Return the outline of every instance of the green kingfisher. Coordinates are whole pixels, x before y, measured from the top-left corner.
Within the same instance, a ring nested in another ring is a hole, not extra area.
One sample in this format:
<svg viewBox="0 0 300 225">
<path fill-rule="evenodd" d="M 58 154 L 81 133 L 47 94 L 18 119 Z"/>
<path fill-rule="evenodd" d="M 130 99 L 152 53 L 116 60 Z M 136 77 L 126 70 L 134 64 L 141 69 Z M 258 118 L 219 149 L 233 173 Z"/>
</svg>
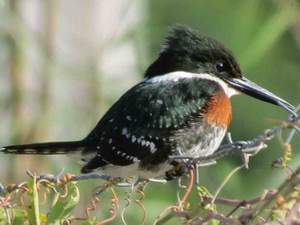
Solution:
<svg viewBox="0 0 300 225">
<path fill-rule="evenodd" d="M 293 106 L 277 96 L 253 83 L 243 76 L 239 65 L 233 53 L 220 42 L 209 36 L 202 34 L 186 26 L 176 25 L 171 28 L 158 57 L 145 72 L 144 79 L 129 90 L 115 103 L 101 119 L 93 130 L 83 139 L 79 141 L 38 143 L 30 144 L 6 146 L 0 150 L 5 153 L 16 154 L 36 154 L 40 155 L 65 154 L 75 157 L 83 164 L 82 173 L 89 173 L 95 171 L 115 177 L 128 178 L 134 176 L 142 178 L 151 178 L 166 174 L 181 162 L 170 159 L 173 155 L 192 156 L 196 157 L 210 155 L 216 151 L 225 135 L 231 120 L 232 114 L 230 97 L 242 93 L 264 101 L 283 107 L 288 110 L 293 110 Z"/>
</svg>

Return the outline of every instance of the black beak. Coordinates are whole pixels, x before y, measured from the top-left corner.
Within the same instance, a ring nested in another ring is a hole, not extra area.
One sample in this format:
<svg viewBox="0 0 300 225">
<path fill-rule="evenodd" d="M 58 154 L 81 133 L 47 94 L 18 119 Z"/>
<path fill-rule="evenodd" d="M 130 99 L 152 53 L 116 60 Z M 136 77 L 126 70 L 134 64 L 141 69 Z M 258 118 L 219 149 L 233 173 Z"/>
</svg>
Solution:
<svg viewBox="0 0 300 225">
<path fill-rule="evenodd" d="M 227 79 L 229 86 L 239 91 L 240 92 L 248 95 L 266 102 L 268 102 L 282 107 L 290 113 L 294 114 L 293 111 L 295 108 L 294 106 L 284 100 L 272 93 L 252 82 L 244 77 L 240 78 L 231 78 Z"/>
</svg>

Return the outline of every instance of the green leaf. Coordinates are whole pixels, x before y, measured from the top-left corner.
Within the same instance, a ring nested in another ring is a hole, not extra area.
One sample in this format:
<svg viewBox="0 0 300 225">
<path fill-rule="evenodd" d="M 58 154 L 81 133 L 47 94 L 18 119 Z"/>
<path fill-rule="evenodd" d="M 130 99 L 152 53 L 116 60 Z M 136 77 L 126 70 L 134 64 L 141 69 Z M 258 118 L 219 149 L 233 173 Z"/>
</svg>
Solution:
<svg viewBox="0 0 300 225">
<path fill-rule="evenodd" d="M 27 220 L 26 212 L 22 210 L 15 210 L 14 215 L 13 225 L 24 225 L 26 220 Z"/>
<path fill-rule="evenodd" d="M 78 188 L 74 185 L 72 185 L 68 190 L 68 195 L 65 197 L 59 197 L 53 206 L 48 216 L 47 223 L 45 224 L 55 224 L 59 225 L 61 219 L 67 217 L 77 204 L 79 200 L 79 192 Z"/>
<path fill-rule="evenodd" d="M 212 197 L 213 196 L 205 186 L 198 185 L 197 188 L 198 194 L 199 194 L 201 198 L 205 195 L 211 196 Z"/>
<path fill-rule="evenodd" d="M 28 214 L 28 218 L 31 225 L 38 225 L 40 224 L 39 211 L 39 200 L 36 183 L 36 176 L 33 177 L 35 178 L 29 178 L 28 183 L 28 187 L 30 191 L 28 191 L 28 195 L 31 199 L 31 203 L 29 207 L 27 207 Z"/>
<path fill-rule="evenodd" d="M 4 208 L 1 207 L 0 210 L 0 222 L 6 222 L 7 220 L 6 214 L 5 213 Z"/>
<path fill-rule="evenodd" d="M 219 225 L 220 223 L 221 222 L 215 219 L 211 219 L 213 220 L 210 220 L 209 224 L 212 225 Z"/>
<path fill-rule="evenodd" d="M 95 224 L 96 221 L 94 220 L 88 219 L 90 220 L 87 220 L 81 223 L 80 225 L 91 225 Z"/>
<path fill-rule="evenodd" d="M 16 225 L 23 225 L 27 219 L 27 217 L 25 211 L 21 210 L 11 209 L 7 209 L 8 215 L 9 213 L 10 218 L 12 218 L 12 213 L 13 215 L 13 220 L 11 224 Z M 5 212 L 4 208 L 1 207 L 0 210 L 0 224 L 10 224 L 10 223 Z"/>
</svg>

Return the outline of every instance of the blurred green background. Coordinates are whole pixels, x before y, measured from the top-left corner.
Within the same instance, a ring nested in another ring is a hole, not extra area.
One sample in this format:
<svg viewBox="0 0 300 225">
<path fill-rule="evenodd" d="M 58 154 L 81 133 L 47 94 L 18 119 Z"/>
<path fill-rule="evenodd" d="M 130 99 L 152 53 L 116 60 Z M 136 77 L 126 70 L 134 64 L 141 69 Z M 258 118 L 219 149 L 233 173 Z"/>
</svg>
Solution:
<svg viewBox="0 0 300 225">
<path fill-rule="evenodd" d="M 300 104 L 300 2 L 295 0 L 243 0 L 163 0 L 91 0 L 87 1 L 75 0 L 0 0 L 0 145 L 19 144 L 23 143 L 81 139 L 92 129 L 103 114 L 125 91 L 141 80 L 148 65 L 155 60 L 169 28 L 174 24 L 185 24 L 210 35 L 225 43 L 236 55 L 239 60 L 245 76 L 293 104 Z M 281 156 L 283 152 L 278 140 L 275 139 L 268 143 L 268 148 L 250 159 L 250 169 L 238 172 L 223 189 L 220 196 L 237 199 L 250 198 L 262 193 L 264 189 L 275 188 L 286 178 L 285 171 L 271 169 L 270 163 Z M 278 107 L 244 96 L 239 96 L 232 99 L 234 113 L 230 131 L 234 140 L 249 140 L 261 134 L 265 129 L 274 125 L 268 119 L 284 120 L 288 114 Z M 79 174 L 80 167 L 74 160 L 61 156 L 22 156 L 0 155 L 0 181 L 4 184 L 21 182 L 26 179 L 25 171 L 30 170 L 39 173 L 55 173 L 63 166 L 68 173 Z M 143 201 L 147 210 L 147 225 L 165 207 L 174 204 L 176 199 L 177 181 L 166 184 L 150 184 L 146 190 L 146 197 Z M 200 169 L 200 182 L 213 193 L 231 170 L 243 162 L 237 155 L 220 159 L 216 165 Z M 88 181 L 79 183 L 82 191 L 82 208 L 77 209 L 79 215 L 83 214 L 83 209 L 88 206 L 92 190 L 100 181 Z M 290 165 L 293 169 L 299 166 L 299 135 L 293 139 L 293 158 Z M 129 224 L 139 224 L 142 213 L 138 215 L 136 206 L 132 206 L 126 215 Z M 101 206 L 95 214 L 99 217 L 108 210 Z M 198 202 L 197 196 L 194 192 L 194 202 Z M 125 190 L 118 190 L 121 196 Z M 170 224 L 180 223 L 174 220 Z"/>
</svg>

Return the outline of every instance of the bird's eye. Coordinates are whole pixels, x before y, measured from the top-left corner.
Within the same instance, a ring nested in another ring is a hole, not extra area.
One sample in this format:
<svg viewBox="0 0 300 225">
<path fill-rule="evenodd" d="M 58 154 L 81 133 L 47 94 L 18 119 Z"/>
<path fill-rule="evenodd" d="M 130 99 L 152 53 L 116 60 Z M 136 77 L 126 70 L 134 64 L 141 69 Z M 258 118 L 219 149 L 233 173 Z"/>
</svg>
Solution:
<svg viewBox="0 0 300 225">
<path fill-rule="evenodd" d="M 216 64 L 215 67 L 219 73 L 225 72 L 226 70 L 226 65 L 222 62 L 220 62 Z"/>
</svg>

